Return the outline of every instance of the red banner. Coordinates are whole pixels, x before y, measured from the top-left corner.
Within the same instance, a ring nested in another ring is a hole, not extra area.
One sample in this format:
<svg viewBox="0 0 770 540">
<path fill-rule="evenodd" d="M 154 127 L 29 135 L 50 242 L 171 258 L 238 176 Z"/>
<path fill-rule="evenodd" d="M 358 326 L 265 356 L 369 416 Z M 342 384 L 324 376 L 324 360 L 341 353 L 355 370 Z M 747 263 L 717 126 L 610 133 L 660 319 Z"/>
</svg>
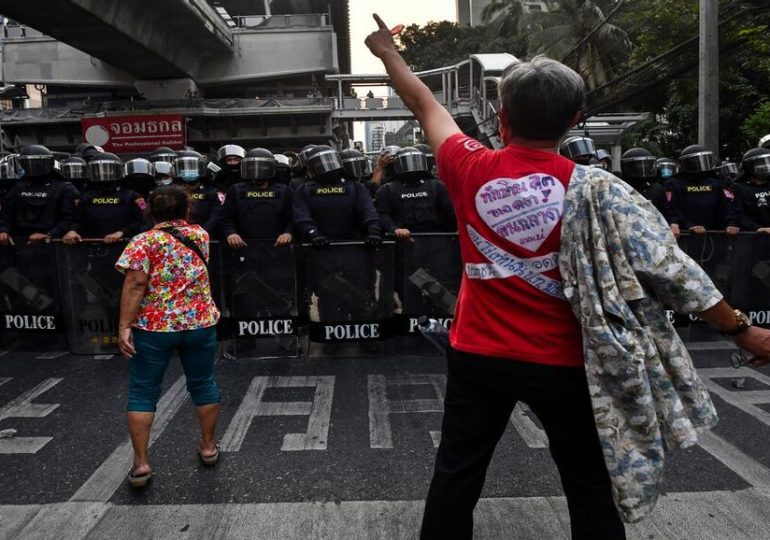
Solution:
<svg viewBox="0 0 770 540">
<path fill-rule="evenodd" d="M 169 147 L 174 150 L 183 150 L 185 146 L 185 120 L 182 115 L 174 114 L 161 114 L 157 115 L 147 115 L 113 116 L 101 118 L 85 118 L 80 122 L 84 141 L 102 147 L 105 151 L 118 154 L 141 153 L 149 153 L 158 147 L 163 146 Z"/>
</svg>

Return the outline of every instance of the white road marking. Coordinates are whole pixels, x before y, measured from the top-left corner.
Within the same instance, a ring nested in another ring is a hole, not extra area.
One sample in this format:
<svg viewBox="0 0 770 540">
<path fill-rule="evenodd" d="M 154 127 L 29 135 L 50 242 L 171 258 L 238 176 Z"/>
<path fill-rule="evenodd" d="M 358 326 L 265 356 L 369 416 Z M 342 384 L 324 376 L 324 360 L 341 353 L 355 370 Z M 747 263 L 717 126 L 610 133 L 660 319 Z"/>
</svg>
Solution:
<svg viewBox="0 0 770 540">
<path fill-rule="evenodd" d="M 60 404 L 49 404 L 31 403 L 31 401 L 52 388 L 64 379 L 58 378 L 49 378 L 0 408 L 0 421 L 10 418 L 41 418 L 45 417 L 58 408 Z M 53 437 L 13 437 L 15 438 L 0 439 L 0 454 L 35 454 L 53 439 Z M 0 378 L 0 386 L 8 381 L 12 378 Z"/>
<path fill-rule="evenodd" d="M 518 402 L 511 415 L 511 422 L 517 431 L 529 448 L 548 448 L 548 439 L 544 430 L 536 425 L 532 419 L 527 414 L 529 407 L 522 402 Z"/>
<path fill-rule="evenodd" d="M 443 413 L 444 389 L 446 385 L 446 376 L 438 374 L 417 374 L 392 376 L 378 375 L 368 375 L 370 448 L 389 449 L 394 447 L 390 418 L 390 414 L 419 413 Z M 436 395 L 435 399 L 389 400 L 387 396 L 387 390 L 388 385 L 395 386 L 431 385 Z M 432 432 L 431 437 L 436 448 L 441 435 L 435 436 Z"/>
<path fill-rule="evenodd" d="M 69 500 L 73 502 L 107 502 L 125 479 L 133 460 L 133 448 L 129 438 L 111 453 Z M 158 403 L 149 442 L 149 446 L 151 447 L 187 399 L 188 395 L 185 386 L 185 379 L 182 375 L 161 398 Z M 116 422 L 120 420 L 116 418 Z"/>
<path fill-rule="evenodd" d="M 37 360 L 52 359 L 58 358 L 69 354 L 69 351 L 50 351 L 52 352 L 47 352 L 40 355 L 36 357 Z"/>
<path fill-rule="evenodd" d="M 770 470 L 759 462 L 719 436 L 711 431 L 706 431 L 698 434 L 698 445 L 721 462 L 753 487 L 770 489 Z"/>
<path fill-rule="evenodd" d="M 697 370 L 700 377 L 706 385 L 709 391 L 731 405 L 745 412 L 770 428 L 770 413 L 757 406 L 759 404 L 770 404 L 770 390 L 750 391 L 730 390 L 718 384 L 714 379 L 732 379 L 738 377 L 753 378 L 770 388 L 770 378 L 755 370 L 745 369 L 738 370 L 731 368 L 707 368 Z"/>
<path fill-rule="evenodd" d="M 326 450 L 327 446 L 335 378 L 334 376 L 312 376 L 306 377 L 299 376 L 295 377 L 254 377 L 220 444 L 221 450 L 225 452 L 235 452 L 239 451 L 246 437 L 254 418 L 258 416 L 309 416 L 307 433 L 286 433 L 281 450 L 286 451 Z M 262 399 L 267 388 L 300 388 L 303 387 L 315 387 L 313 402 L 267 402 Z"/>
<path fill-rule="evenodd" d="M 737 350 L 737 346 L 732 341 L 726 340 L 717 340 L 715 341 L 691 342 L 685 342 L 685 345 L 688 350 L 696 351 L 725 350 Z"/>
<path fill-rule="evenodd" d="M 0 377 L 0 386 L 8 382 L 13 379 L 10 377 Z"/>
<path fill-rule="evenodd" d="M 424 504 L 421 500 L 405 501 L 362 501 L 243 504 L 131 505 L 58 503 L 50 505 L 0 506 L 0 523 L 4 524 L 0 538 L 70 539 L 91 538 L 126 538 L 140 536 L 146 538 L 259 538 L 263 540 L 321 539 L 332 538 L 342 540 L 414 538 L 418 535 Z M 750 487 L 746 490 L 666 494 L 662 497 L 651 515 L 639 523 L 626 525 L 628 540 L 688 540 L 695 538 L 706 540 L 722 540 L 726 538 L 759 539 L 767 538 L 767 525 L 770 521 L 770 492 Z M 522 540 L 567 539 L 569 535 L 565 501 L 563 497 L 481 499 L 475 511 L 474 536 L 476 540 L 514 538 Z"/>
</svg>

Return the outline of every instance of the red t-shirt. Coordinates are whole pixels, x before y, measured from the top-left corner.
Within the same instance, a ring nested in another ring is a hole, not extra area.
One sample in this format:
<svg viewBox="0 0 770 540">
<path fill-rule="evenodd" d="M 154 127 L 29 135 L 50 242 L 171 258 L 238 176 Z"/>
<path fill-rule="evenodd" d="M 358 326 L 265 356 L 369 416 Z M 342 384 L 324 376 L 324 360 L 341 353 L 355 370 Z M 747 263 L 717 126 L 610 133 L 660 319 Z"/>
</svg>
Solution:
<svg viewBox="0 0 770 540">
<path fill-rule="evenodd" d="M 456 211 L 464 272 L 450 337 L 451 345 L 458 350 L 483 355 L 561 366 L 581 366 L 583 362 L 581 330 L 563 293 L 558 263 L 561 223 L 565 193 L 575 165 L 558 154 L 512 145 L 497 151 L 489 150 L 473 138 L 458 133 L 446 140 L 438 150 L 439 177 L 445 182 Z"/>
</svg>

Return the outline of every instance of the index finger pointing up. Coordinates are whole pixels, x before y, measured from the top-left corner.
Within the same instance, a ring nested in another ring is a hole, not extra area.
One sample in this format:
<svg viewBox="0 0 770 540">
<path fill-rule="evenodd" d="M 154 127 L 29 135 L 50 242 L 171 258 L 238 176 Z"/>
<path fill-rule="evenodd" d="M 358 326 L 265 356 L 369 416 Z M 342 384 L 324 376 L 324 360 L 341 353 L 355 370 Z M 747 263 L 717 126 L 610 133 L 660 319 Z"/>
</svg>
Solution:
<svg viewBox="0 0 770 540">
<path fill-rule="evenodd" d="M 376 22 L 377 22 L 379 29 L 383 29 L 388 30 L 388 27 L 379 16 L 378 14 L 374 13 L 373 12 L 373 17 Z"/>
</svg>

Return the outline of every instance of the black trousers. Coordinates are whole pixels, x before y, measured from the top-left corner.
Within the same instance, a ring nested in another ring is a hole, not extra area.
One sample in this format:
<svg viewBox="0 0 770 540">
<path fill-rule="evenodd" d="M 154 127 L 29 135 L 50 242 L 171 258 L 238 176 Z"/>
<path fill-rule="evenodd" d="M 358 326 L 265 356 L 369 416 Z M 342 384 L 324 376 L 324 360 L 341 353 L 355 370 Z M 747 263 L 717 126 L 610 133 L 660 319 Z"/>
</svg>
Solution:
<svg viewBox="0 0 770 540">
<path fill-rule="evenodd" d="M 585 374 L 582 368 L 556 367 L 469 354 L 449 349 L 448 355 L 448 379 L 445 399 L 441 441 L 437 454 L 434 473 L 425 507 L 421 535 L 421 539 L 440 539 L 471 538 L 473 531 L 473 512 L 483 487 L 487 469 L 497 443 L 507 427 L 513 409 L 518 400 L 526 403 L 539 418 L 548 436 L 550 451 L 559 471 L 570 514 L 572 539 L 625 539 L 625 529 L 612 499 L 610 485 L 593 417 Z"/>
</svg>

